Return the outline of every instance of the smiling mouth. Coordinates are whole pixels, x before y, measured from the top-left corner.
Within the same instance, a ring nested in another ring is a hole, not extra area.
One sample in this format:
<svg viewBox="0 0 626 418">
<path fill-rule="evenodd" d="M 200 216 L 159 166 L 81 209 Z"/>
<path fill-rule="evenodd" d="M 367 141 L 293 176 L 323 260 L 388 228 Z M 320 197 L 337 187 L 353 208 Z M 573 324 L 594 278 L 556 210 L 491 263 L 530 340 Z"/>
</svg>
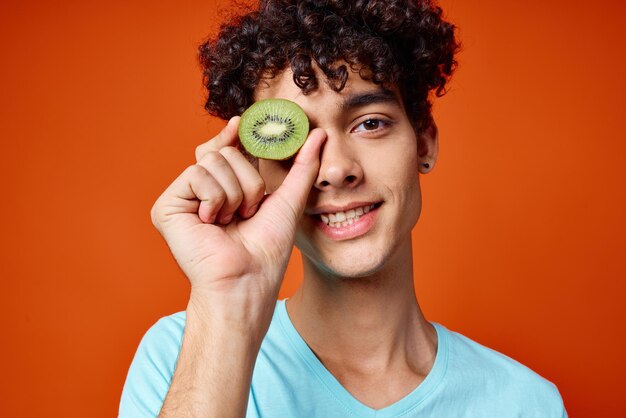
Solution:
<svg viewBox="0 0 626 418">
<path fill-rule="evenodd" d="M 334 213 L 330 213 L 320 214 L 319 217 L 323 223 L 332 228 L 336 228 L 345 227 L 358 221 L 360 217 L 381 206 L 382 202 L 374 204 L 362 206 L 345 211 L 341 211 Z"/>
</svg>

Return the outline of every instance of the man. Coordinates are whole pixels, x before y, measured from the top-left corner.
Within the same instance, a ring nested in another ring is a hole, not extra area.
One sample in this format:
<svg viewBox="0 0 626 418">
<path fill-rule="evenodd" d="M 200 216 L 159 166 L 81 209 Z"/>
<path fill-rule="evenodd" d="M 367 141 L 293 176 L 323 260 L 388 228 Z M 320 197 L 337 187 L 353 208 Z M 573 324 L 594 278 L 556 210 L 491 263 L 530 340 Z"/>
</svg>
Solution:
<svg viewBox="0 0 626 418">
<path fill-rule="evenodd" d="M 129 372 L 120 407 L 121 417 L 346 417 L 451 417 L 566 416 L 557 388 L 520 364 L 425 319 L 414 296 L 411 232 L 419 217 L 421 202 L 419 175 L 433 170 L 438 154 L 437 130 L 430 113 L 429 92 L 441 93 L 455 65 L 454 26 L 441 19 L 441 10 L 428 1 L 324 1 L 264 0 L 259 9 L 223 27 L 219 37 L 201 47 L 210 112 L 230 120 L 219 136 L 197 148 L 197 164 L 187 168 L 158 199 L 152 210 L 153 220 L 192 285 L 187 311 L 160 320 L 144 337 Z M 305 144 L 294 159 L 286 162 L 251 160 L 238 149 L 238 117 L 252 102 L 268 98 L 285 98 L 301 105 L 313 127 Z M 304 283 L 289 300 L 275 302 L 294 241 L 303 254 Z"/>
</svg>

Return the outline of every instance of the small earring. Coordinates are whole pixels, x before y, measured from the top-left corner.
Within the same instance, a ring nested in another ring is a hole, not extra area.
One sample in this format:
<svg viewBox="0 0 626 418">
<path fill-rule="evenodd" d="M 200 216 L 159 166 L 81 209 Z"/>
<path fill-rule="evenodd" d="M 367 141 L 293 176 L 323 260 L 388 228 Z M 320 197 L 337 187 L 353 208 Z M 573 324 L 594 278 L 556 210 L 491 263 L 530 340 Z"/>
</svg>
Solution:
<svg viewBox="0 0 626 418">
<path fill-rule="evenodd" d="M 430 164 L 428 163 L 423 163 L 424 168 L 428 169 L 430 168 Z"/>
</svg>

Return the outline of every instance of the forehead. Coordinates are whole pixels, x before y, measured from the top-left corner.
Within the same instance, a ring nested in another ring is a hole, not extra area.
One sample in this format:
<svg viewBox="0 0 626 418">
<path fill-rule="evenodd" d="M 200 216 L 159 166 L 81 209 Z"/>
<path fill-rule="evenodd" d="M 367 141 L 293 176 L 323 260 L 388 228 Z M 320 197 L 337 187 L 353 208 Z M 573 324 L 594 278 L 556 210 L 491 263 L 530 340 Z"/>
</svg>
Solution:
<svg viewBox="0 0 626 418">
<path fill-rule="evenodd" d="M 316 68 L 316 72 L 319 82 L 317 89 L 305 95 L 302 91 L 293 81 L 293 72 L 287 69 L 271 79 L 264 79 L 255 90 L 254 97 L 255 101 L 271 98 L 281 98 L 293 101 L 300 105 L 312 121 L 316 119 L 322 109 L 325 115 L 334 110 L 339 112 L 353 108 L 360 107 L 373 103 L 385 103 L 404 111 L 399 93 L 396 88 L 387 88 L 361 78 L 357 71 L 350 71 L 345 87 L 339 92 L 335 91 L 326 84 L 324 75 Z"/>
</svg>

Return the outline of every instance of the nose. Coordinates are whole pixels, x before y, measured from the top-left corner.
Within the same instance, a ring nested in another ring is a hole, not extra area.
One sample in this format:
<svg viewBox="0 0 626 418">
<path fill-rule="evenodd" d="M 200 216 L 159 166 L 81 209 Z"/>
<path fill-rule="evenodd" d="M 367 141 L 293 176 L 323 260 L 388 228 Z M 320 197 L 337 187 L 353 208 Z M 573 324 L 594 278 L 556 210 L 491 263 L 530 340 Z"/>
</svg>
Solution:
<svg viewBox="0 0 626 418">
<path fill-rule="evenodd" d="M 349 188 L 353 188 L 360 184 L 363 179 L 363 170 L 353 148 L 345 139 L 340 136 L 334 136 L 329 133 L 321 154 L 321 161 L 319 173 L 315 183 L 315 187 L 325 191 L 333 189 Z"/>
</svg>

